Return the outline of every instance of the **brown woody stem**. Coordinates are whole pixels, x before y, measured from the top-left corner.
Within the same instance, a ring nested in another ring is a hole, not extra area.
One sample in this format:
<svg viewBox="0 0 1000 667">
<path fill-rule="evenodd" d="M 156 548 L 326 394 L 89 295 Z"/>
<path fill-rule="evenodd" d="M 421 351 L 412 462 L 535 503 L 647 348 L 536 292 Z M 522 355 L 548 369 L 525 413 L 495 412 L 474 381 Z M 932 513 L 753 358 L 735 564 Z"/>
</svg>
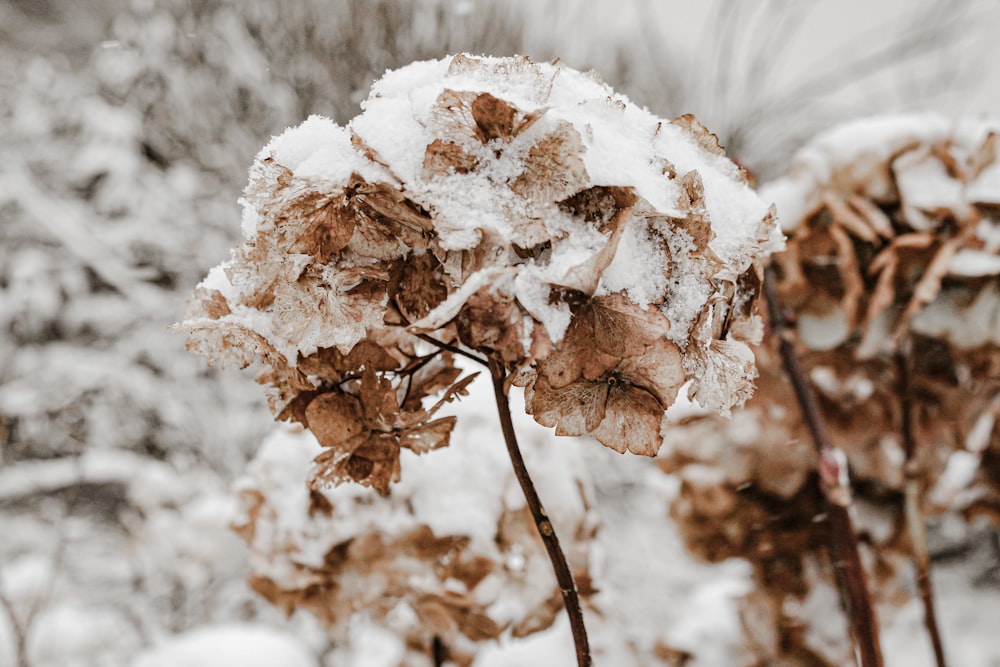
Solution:
<svg viewBox="0 0 1000 667">
<path fill-rule="evenodd" d="M 818 456 L 818 470 L 821 489 L 824 495 L 831 534 L 831 554 L 843 602 L 847 610 L 861 667 L 882 667 L 883 662 L 879 640 L 878 624 L 850 513 L 851 493 L 847 472 L 847 463 L 842 451 L 834 447 L 818 404 L 796 352 L 776 293 L 773 269 L 769 267 L 765 272 L 764 289 L 772 332 L 778 338 L 780 353 L 785 370 L 791 382 Z"/>
<path fill-rule="evenodd" d="M 506 372 L 501 360 L 490 356 L 489 365 L 502 431 L 515 474 L 553 567 L 569 618 L 579 667 L 591 667 L 592 663 L 587 635 L 577 589 L 565 555 L 561 548 L 555 531 L 545 512 L 523 460 L 517 441 L 505 388 Z"/>
<path fill-rule="evenodd" d="M 947 667 L 942 638 L 938 625 L 935 607 L 925 520 L 920 506 L 921 484 L 916 457 L 917 443 L 913 433 L 913 408 L 910 381 L 909 346 L 904 342 L 902 351 L 896 357 L 898 380 L 897 390 L 901 400 L 901 435 L 905 454 L 904 473 L 904 511 L 912 548 L 912 554 L 916 571 L 918 587 L 924 610 L 924 621 L 935 657 L 937 667 Z"/>
</svg>

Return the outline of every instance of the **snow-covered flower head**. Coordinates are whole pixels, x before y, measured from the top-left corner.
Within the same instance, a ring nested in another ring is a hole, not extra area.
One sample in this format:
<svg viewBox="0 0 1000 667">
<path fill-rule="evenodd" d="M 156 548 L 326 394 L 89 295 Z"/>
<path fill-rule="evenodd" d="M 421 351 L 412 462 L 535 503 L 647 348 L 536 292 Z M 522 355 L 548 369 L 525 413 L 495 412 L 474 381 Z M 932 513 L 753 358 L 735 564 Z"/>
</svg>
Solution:
<svg viewBox="0 0 1000 667">
<path fill-rule="evenodd" d="M 687 382 L 690 397 L 712 411 L 725 412 L 751 395 L 754 369 L 748 345 L 761 335 L 755 308 L 763 257 L 782 244 L 773 217 L 711 135 L 691 115 L 664 122 L 616 94 L 593 75 L 523 58 L 482 58 L 461 55 L 393 70 L 374 85 L 361 113 L 345 128 L 317 116 L 273 139 L 256 158 L 244 199 L 244 244 L 199 287 L 199 302 L 186 323 L 191 346 L 221 361 L 264 361 L 274 412 L 310 427 L 330 453 L 322 477 L 351 479 L 383 489 L 397 476 L 400 448 L 425 451 L 447 444 L 452 423 L 431 419 L 436 409 L 422 400 L 442 390 L 447 400 L 465 390 L 448 355 L 436 356 L 417 335 L 464 347 L 500 361 L 526 389 L 528 411 L 561 434 L 591 434 L 613 449 L 654 455 L 660 446 L 662 417 Z"/>
</svg>

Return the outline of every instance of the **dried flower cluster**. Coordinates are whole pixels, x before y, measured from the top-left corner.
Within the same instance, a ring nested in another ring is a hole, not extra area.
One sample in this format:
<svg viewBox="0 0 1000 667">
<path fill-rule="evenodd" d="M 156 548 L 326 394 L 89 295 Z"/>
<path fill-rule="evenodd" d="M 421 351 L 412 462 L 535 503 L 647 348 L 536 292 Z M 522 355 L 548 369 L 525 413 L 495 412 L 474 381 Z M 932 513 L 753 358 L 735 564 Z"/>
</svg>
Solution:
<svg viewBox="0 0 1000 667">
<path fill-rule="evenodd" d="M 691 117 L 662 122 L 611 91 L 594 76 L 524 58 L 477 58 L 461 55 L 392 71 L 374 86 L 361 114 L 345 128 L 317 116 L 276 138 L 258 154 L 245 195 L 244 244 L 201 285 L 186 328 L 190 346 L 215 361 L 246 366 L 259 358 L 275 415 L 309 427 L 326 449 L 315 472 L 320 482 L 352 480 L 386 492 L 398 475 L 401 449 L 423 452 L 447 445 L 454 421 L 433 418 L 440 404 L 462 394 L 466 383 L 450 360 L 416 336 L 465 347 L 502 362 L 526 390 L 528 412 L 560 434 L 592 434 L 611 449 L 656 455 L 664 413 L 687 381 L 690 397 L 712 411 L 725 412 L 751 395 L 754 370 L 748 343 L 759 339 L 761 329 L 755 309 L 763 256 L 782 243 L 773 217 L 711 135 Z"/>
<path fill-rule="evenodd" d="M 982 515 L 1000 519 L 997 463 L 1000 459 L 1000 353 L 1000 163 L 997 152 L 997 125 L 979 122 L 955 122 L 930 115 L 860 121 L 822 135 L 798 155 L 787 177 L 762 189 L 765 198 L 773 198 L 788 238 L 787 250 L 774 258 L 781 302 L 794 314 L 798 349 L 836 445 L 846 453 L 863 535 L 875 564 L 875 593 L 882 601 L 910 601 L 916 588 L 912 567 L 916 547 L 907 524 L 907 501 L 921 517 L 959 510 L 969 519 Z M 694 424 L 662 460 L 665 469 L 681 472 L 683 490 L 672 511 L 694 552 L 712 560 L 741 555 L 754 562 L 759 582 L 772 611 L 770 627 L 757 623 L 758 658 L 765 660 L 808 650 L 826 655 L 827 664 L 837 664 L 845 646 L 820 648 L 803 603 L 821 580 L 833 581 L 821 553 L 829 541 L 814 476 L 816 463 L 809 436 L 773 346 L 763 346 L 756 352 L 761 375 L 756 396 L 731 424 Z"/>
<path fill-rule="evenodd" d="M 267 440 L 237 487 L 242 511 L 234 526 L 249 544 L 253 588 L 287 613 L 304 608 L 325 622 L 339 640 L 349 641 L 348 625 L 361 619 L 382 628 L 399 642 L 395 648 L 383 647 L 385 652 L 399 651 L 399 665 L 428 665 L 435 636 L 446 647 L 451 661 L 464 666 L 470 664 L 478 642 L 497 639 L 501 634 L 518 638 L 549 628 L 562 608 L 562 600 L 528 511 L 518 499 L 514 477 L 504 464 L 504 452 L 494 447 L 456 447 L 415 467 L 389 498 L 380 498 L 371 490 L 351 485 L 312 491 L 302 483 L 312 459 L 322 448 L 309 433 L 281 429 Z M 597 527 L 588 509 L 587 487 L 574 467 L 552 466 L 558 489 L 568 491 L 558 504 L 567 554 L 585 596 L 590 594 L 590 548 Z"/>
</svg>

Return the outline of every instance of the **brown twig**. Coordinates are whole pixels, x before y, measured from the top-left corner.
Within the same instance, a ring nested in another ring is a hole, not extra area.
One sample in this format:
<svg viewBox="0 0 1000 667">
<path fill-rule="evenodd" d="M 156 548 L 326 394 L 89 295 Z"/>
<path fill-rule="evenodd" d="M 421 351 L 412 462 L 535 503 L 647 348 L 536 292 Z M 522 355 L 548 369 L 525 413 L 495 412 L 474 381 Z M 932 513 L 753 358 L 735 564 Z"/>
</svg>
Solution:
<svg viewBox="0 0 1000 667">
<path fill-rule="evenodd" d="M 439 635 L 435 635 L 432 640 L 432 656 L 434 667 L 444 667 L 447 657 L 447 650 Z"/>
<path fill-rule="evenodd" d="M 440 341 L 426 334 L 415 334 L 418 338 L 439 348 L 450 352 L 457 355 L 465 357 L 485 367 L 489 367 L 488 361 L 455 345 Z"/>
<path fill-rule="evenodd" d="M 831 534 L 831 549 L 834 566 L 844 603 L 847 610 L 861 667 L 882 667 L 883 663 L 879 641 L 878 624 L 850 513 L 851 495 L 846 459 L 842 451 L 833 446 L 817 401 L 807 380 L 805 372 L 797 355 L 776 293 L 773 269 L 768 267 L 765 274 L 764 289 L 772 333 L 778 338 L 781 358 L 786 372 L 791 382 L 818 455 L 818 470 L 821 489 L 824 495 Z"/>
<path fill-rule="evenodd" d="M 898 377 L 897 390 L 901 400 L 901 436 L 905 455 L 904 472 L 904 511 L 912 548 L 919 592 L 924 610 L 924 622 L 932 645 L 937 667 L 947 667 L 943 643 L 937 620 L 931 574 L 930 554 L 928 549 L 925 520 L 920 505 L 921 485 L 916 457 L 917 443 L 913 433 L 913 410 L 910 380 L 909 346 L 904 342 L 895 358 Z"/>
<path fill-rule="evenodd" d="M 578 667 L 591 667 L 592 661 L 579 597 L 571 571 L 554 529 L 541 503 L 519 450 L 505 387 L 506 372 L 501 360 L 490 356 L 489 365 L 502 431 L 515 474 L 553 567 L 569 618 L 576 651 Z"/>
</svg>

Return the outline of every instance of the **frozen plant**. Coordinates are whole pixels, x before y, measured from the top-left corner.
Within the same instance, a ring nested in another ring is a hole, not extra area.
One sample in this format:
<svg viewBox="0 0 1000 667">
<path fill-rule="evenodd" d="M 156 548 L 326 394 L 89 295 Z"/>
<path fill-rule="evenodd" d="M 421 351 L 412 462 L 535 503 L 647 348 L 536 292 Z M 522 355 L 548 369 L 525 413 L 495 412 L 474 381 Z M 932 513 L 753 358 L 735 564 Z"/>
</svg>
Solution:
<svg viewBox="0 0 1000 667">
<path fill-rule="evenodd" d="M 590 663 L 578 602 L 566 562 L 518 452 L 506 396 L 511 384 L 525 387 L 526 407 L 537 421 L 565 435 L 589 434 L 614 450 L 654 456 L 662 445 L 666 411 L 687 384 L 687 397 L 714 412 L 726 413 L 751 395 L 755 364 L 748 343 L 758 342 L 762 330 L 756 308 L 763 258 L 783 242 L 772 215 L 710 133 L 689 115 L 663 122 L 612 91 L 594 75 L 522 58 L 482 58 L 461 55 L 393 70 L 374 85 L 361 113 L 346 128 L 315 116 L 271 141 L 255 159 L 244 200 L 244 243 L 200 285 L 185 328 L 191 348 L 222 364 L 263 362 L 261 374 L 276 418 L 299 423 L 312 431 L 323 448 L 311 473 L 313 489 L 352 480 L 387 494 L 399 476 L 402 449 L 421 454 L 447 445 L 456 417 L 435 417 L 441 406 L 464 393 L 471 376 L 462 377 L 453 356 L 463 355 L 490 369 L 509 453 L 563 589 L 581 664 Z"/>
<path fill-rule="evenodd" d="M 785 177 L 762 188 L 763 197 L 775 200 L 781 223 L 789 236 L 786 250 L 772 257 L 776 292 L 795 331 L 789 331 L 833 442 L 846 455 L 860 536 L 871 558 L 875 599 L 900 605 L 920 597 L 938 666 L 946 661 L 934 611 L 924 519 L 956 512 L 971 520 L 997 518 L 1000 396 L 1000 169 L 997 151 L 997 123 L 924 115 L 872 118 L 844 125 L 818 137 L 799 153 Z M 735 422 L 717 429 L 701 423 L 677 441 L 662 464 L 685 480 L 673 513 L 693 550 L 712 561 L 740 555 L 754 562 L 760 589 L 748 602 L 757 658 L 764 662 L 806 655 L 819 664 L 844 665 L 851 653 L 843 637 L 823 637 L 831 612 L 818 602 L 835 579 L 824 553 L 832 530 L 815 484 L 816 456 L 808 445 L 809 435 L 773 344 L 757 349 L 758 392 Z"/>
</svg>

